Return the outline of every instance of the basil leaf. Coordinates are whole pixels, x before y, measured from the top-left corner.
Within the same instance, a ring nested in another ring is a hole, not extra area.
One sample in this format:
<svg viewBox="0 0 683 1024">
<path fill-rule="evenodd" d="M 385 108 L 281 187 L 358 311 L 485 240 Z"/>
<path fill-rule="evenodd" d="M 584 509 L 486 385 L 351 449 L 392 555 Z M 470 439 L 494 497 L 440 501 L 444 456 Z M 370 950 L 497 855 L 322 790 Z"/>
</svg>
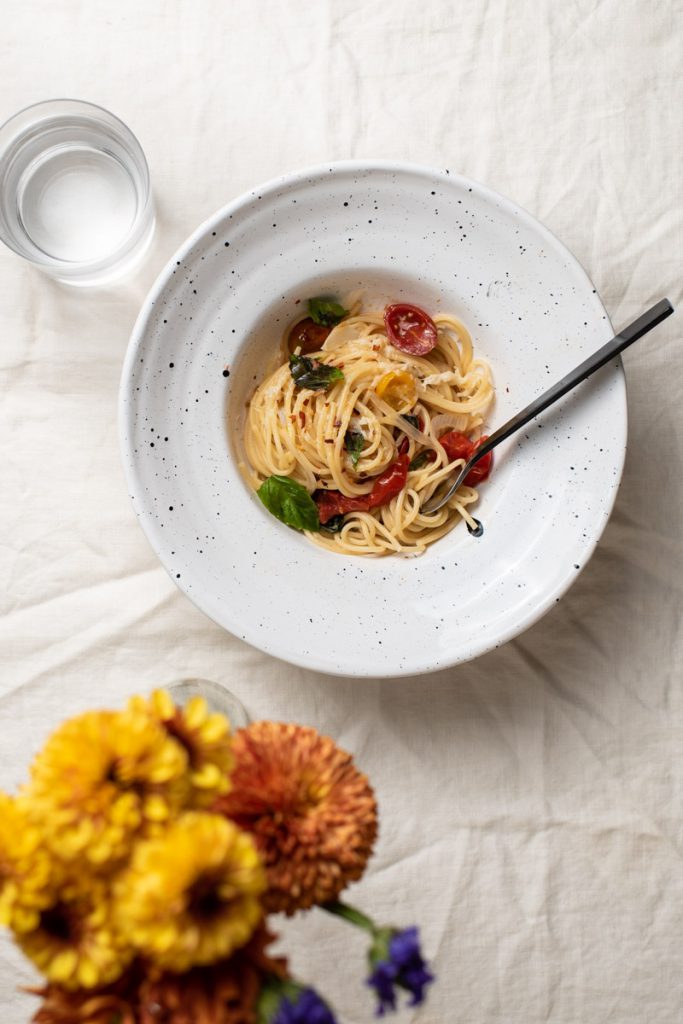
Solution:
<svg viewBox="0 0 683 1024">
<path fill-rule="evenodd" d="M 271 514 L 287 525 L 299 530 L 319 531 L 320 524 L 317 506 L 305 487 L 288 477 L 273 475 L 266 479 L 256 492 L 261 501 Z"/>
<path fill-rule="evenodd" d="M 409 464 L 408 471 L 412 471 L 420 469 L 430 461 L 430 450 L 423 450 L 414 457 Z"/>
<path fill-rule="evenodd" d="M 308 299 L 308 306 L 309 314 L 317 325 L 332 327 L 339 323 L 343 318 L 347 316 L 349 311 L 344 309 L 340 304 L 333 300 L 320 297 Z"/>
<path fill-rule="evenodd" d="M 421 429 L 420 428 L 419 423 L 419 419 L 417 416 L 404 414 L 402 417 L 404 419 L 417 430 Z"/>
<path fill-rule="evenodd" d="M 365 444 L 365 437 L 361 432 L 350 430 L 346 430 L 344 442 L 346 451 L 350 454 L 354 469 L 356 467 Z"/>
<path fill-rule="evenodd" d="M 342 513 L 332 517 L 324 524 L 321 524 L 320 529 L 331 533 L 339 533 L 344 525 L 345 517 Z"/>
<path fill-rule="evenodd" d="M 291 355 L 289 361 L 291 375 L 297 387 L 312 390 L 327 390 L 336 381 L 344 379 L 344 374 L 336 367 L 325 364 L 302 355 Z"/>
</svg>

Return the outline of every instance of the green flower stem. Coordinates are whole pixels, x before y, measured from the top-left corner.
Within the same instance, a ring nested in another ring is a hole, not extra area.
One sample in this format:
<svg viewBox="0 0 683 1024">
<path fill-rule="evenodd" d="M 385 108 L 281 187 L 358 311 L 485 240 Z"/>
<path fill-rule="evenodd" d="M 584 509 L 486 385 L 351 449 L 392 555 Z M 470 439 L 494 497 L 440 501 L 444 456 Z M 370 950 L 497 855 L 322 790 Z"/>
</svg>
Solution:
<svg viewBox="0 0 683 1024">
<path fill-rule="evenodd" d="M 269 975 L 264 980 L 257 1003 L 258 1024 L 268 1024 L 275 1017 L 283 997 L 288 998 L 292 1003 L 296 1002 L 304 987 L 289 979 L 281 979 L 273 975 Z"/>
<path fill-rule="evenodd" d="M 352 924 L 367 931 L 374 936 L 377 932 L 377 927 L 373 921 L 367 916 L 357 909 L 339 901 L 333 901 L 322 905 L 322 909 L 333 915 L 340 917 Z"/>
</svg>

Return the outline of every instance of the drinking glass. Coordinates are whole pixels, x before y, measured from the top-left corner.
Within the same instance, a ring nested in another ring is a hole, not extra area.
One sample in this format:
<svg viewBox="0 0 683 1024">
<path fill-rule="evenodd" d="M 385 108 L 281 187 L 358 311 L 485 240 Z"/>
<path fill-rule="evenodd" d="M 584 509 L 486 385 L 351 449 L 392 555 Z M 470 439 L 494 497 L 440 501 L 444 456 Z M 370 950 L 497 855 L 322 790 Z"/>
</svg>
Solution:
<svg viewBox="0 0 683 1024">
<path fill-rule="evenodd" d="M 59 281 L 75 285 L 102 285 L 128 272 L 139 261 L 151 242 L 155 221 L 148 166 L 139 142 L 123 122 L 105 109 L 90 103 L 66 99 L 42 102 L 22 110 L 0 127 L 0 238 L 13 251 Z"/>
<path fill-rule="evenodd" d="M 200 696 L 205 699 L 211 711 L 225 715 L 230 721 L 232 732 L 249 724 L 249 716 L 243 705 L 236 696 L 220 684 L 209 680 L 194 678 L 187 678 L 165 687 L 176 705 L 183 706 L 194 696 Z"/>
</svg>

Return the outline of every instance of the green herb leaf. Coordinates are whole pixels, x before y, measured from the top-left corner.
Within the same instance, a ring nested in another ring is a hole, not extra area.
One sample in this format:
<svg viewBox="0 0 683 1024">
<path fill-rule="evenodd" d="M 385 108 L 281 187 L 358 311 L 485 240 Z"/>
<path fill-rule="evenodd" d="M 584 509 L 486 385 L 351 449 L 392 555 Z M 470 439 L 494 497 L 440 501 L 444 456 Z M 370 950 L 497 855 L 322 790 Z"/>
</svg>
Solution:
<svg viewBox="0 0 683 1024">
<path fill-rule="evenodd" d="M 340 532 L 345 522 L 345 515 L 340 514 L 330 518 L 325 524 L 321 524 L 320 529 L 331 533 L 336 533 Z"/>
<path fill-rule="evenodd" d="M 287 525 L 299 530 L 319 531 L 320 524 L 317 506 L 305 487 L 288 477 L 273 475 L 264 481 L 257 491 L 258 497 L 271 514 Z"/>
<path fill-rule="evenodd" d="M 333 300 L 320 297 L 308 299 L 308 306 L 309 314 L 316 324 L 331 327 L 339 323 L 343 318 L 347 316 L 349 311 L 344 309 L 340 304 Z"/>
<path fill-rule="evenodd" d="M 344 442 L 346 451 L 350 454 L 352 462 L 354 468 L 356 468 L 358 462 L 365 444 L 365 437 L 360 431 L 346 430 Z"/>
<path fill-rule="evenodd" d="M 431 452 L 426 449 L 415 455 L 409 464 L 408 471 L 412 471 L 420 469 L 431 460 L 430 458 Z"/>
<path fill-rule="evenodd" d="M 419 419 L 417 416 L 404 414 L 402 417 L 404 419 L 417 430 L 421 429 L 420 428 L 419 423 Z"/>
<path fill-rule="evenodd" d="M 336 381 L 344 379 L 344 374 L 337 367 L 331 366 L 301 355 L 291 355 L 289 361 L 291 375 L 297 387 L 312 390 L 327 390 Z"/>
</svg>

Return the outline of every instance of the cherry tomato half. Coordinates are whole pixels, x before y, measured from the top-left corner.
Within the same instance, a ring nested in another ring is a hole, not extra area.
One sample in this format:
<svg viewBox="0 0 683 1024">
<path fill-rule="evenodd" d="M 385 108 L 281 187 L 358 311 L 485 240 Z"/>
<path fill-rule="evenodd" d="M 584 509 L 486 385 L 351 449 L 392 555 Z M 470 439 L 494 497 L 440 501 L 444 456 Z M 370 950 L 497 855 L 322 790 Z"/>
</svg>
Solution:
<svg viewBox="0 0 683 1024">
<path fill-rule="evenodd" d="M 344 495 L 339 490 L 320 490 L 315 492 L 314 498 L 318 511 L 320 523 L 323 525 L 336 516 L 345 514 L 352 511 L 367 511 L 369 508 L 367 495 L 355 498 Z"/>
<path fill-rule="evenodd" d="M 409 371 L 390 371 L 381 377 L 375 388 L 376 394 L 394 409 L 400 412 L 406 412 L 411 409 L 417 400 L 417 388 L 415 378 Z"/>
<path fill-rule="evenodd" d="M 387 503 L 405 487 L 407 476 L 409 460 L 407 454 L 401 454 L 381 475 L 376 478 L 372 490 L 368 496 L 369 508 L 378 507 Z"/>
<path fill-rule="evenodd" d="M 319 351 L 333 328 L 315 323 L 312 318 L 308 317 L 294 325 L 288 336 L 288 348 L 290 353 L 294 353 L 298 346 L 302 355 L 304 355 Z"/>
<path fill-rule="evenodd" d="M 353 511 L 365 511 L 386 504 L 406 486 L 409 460 L 407 455 L 401 455 L 382 474 L 375 479 L 372 490 L 369 494 L 357 497 L 347 497 L 337 490 L 322 490 L 315 492 L 314 499 L 318 509 L 320 523 L 323 525 L 333 517 Z"/>
<path fill-rule="evenodd" d="M 453 430 L 441 436 L 439 440 L 450 461 L 462 460 L 467 461 L 478 447 L 486 441 L 485 436 L 475 443 L 470 440 L 466 435 L 458 431 Z M 493 453 L 489 452 L 471 469 L 464 481 L 468 486 L 474 486 L 486 480 L 490 474 L 493 462 Z"/>
<path fill-rule="evenodd" d="M 394 304 L 386 307 L 384 314 L 384 320 L 389 340 L 395 348 L 413 355 L 425 355 L 432 351 L 437 343 L 437 329 L 435 324 L 425 311 L 416 306 L 408 304 Z"/>
</svg>

